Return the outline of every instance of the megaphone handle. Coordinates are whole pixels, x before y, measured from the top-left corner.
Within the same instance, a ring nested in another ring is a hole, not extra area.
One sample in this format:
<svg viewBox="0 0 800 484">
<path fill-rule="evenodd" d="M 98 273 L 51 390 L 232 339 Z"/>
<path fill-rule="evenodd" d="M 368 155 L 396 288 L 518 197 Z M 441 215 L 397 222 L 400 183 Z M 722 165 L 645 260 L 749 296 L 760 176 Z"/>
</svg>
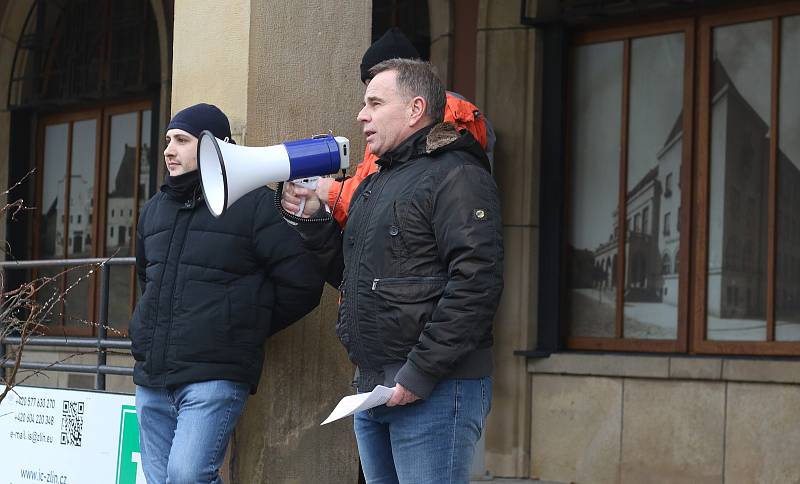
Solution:
<svg viewBox="0 0 800 484">
<path fill-rule="evenodd" d="M 294 180 L 291 181 L 295 184 L 311 190 L 316 190 L 318 183 L 319 177 L 311 177 Z M 302 198 L 300 202 L 299 209 L 295 216 L 302 217 L 303 212 L 306 201 L 306 198 Z"/>
</svg>

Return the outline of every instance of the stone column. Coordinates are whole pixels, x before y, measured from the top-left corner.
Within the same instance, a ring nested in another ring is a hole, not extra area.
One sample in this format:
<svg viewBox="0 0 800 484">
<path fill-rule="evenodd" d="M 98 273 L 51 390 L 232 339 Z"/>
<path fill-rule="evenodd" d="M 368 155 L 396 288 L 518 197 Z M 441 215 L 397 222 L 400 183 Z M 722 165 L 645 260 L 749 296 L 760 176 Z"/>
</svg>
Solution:
<svg viewBox="0 0 800 484">
<path fill-rule="evenodd" d="M 197 3 L 187 0 L 176 0 L 172 84 L 172 112 L 199 101 L 214 103 L 229 115 L 235 140 L 249 146 L 268 145 L 330 131 L 351 138 L 352 153 L 363 153 L 363 140 L 355 120 L 363 94 L 358 68 L 362 53 L 369 44 L 371 23 L 371 1 L 349 0 L 342 2 L 254 0 Z M 272 338 L 266 345 L 266 360 L 258 393 L 250 398 L 234 436 L 229 465 L 230 482 L 235 483 L 356 483 L 358 474 L 358 459 L 350 419 L 320 428 L 319 424 L 342 396 L 350 394 L 353 369 L 333 329 L 336 316 L 336 293 L 328 286 L 320 306 L 307 317 Z"/>
<path fill-rule="evenodd" d="M 371 2 L 366 0 L 346 0 L 342 2 L 253 0 L 250 32 L 247 134 L 248 145 L 266 145 L 332 131 L 351 140 L 351 152 L 360 155 L 364 149 L 363 138 L 355 118 L 362 104 L 363 90 L 358 67 L 363 53 L 370 43 L 371 23 Z M 336 291 L 327 286 L 321 306 L 307 318 L 272 338 L 267 347 L 267 357 L 260 390 L 250 401 L 242 423 L 237 431 L 234 471 L 239 483 L 357 483 L 358 459 L 350 418 L 322 427 L 318 426 L 342 396 L 352 393 L 353 368 L 334 332 L 337 310 Z M 360 161 L 360 156 L 353 156 L 352 162 Z"/>
<path fill-rule="evenodd" d="M 494 397 L 486 435 L 486 469 L 495 476 L 524 477 L 528 474 L 530 454 L 530 382 L 524 358 L 512 354 L 516 350 L 532 348 L 534 342 L 537 305 L 538 209 L 538 120 L 535 116 L 537 100 L 536 36 L 534 31 L 520 24 L 519 0 L 481 0 L 478 20 L 476 101 L 493 125 L 497 136 L 495 151 L 495 176 L 502 196 L 505 249 L 505 290 L 495 322 L 495 356 Z"/>
</svg>

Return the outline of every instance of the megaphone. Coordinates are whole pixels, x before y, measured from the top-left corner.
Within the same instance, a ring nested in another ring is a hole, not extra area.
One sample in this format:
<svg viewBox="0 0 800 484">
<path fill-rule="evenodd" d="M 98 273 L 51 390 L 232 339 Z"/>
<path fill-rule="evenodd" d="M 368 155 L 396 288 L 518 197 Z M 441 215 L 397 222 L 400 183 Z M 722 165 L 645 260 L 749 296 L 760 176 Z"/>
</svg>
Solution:
<svg viewBox="0 0 800 484">
<path fill-rule="evenodd" d="M 202 188 L 209 210 L 215 217 L 219 217 L 236 201 L 247 193 L 268 183 L 306 179 L 336 173 L 349 167 L 349 140 L 344 137 L 328 135 L 288 142 L 272 146 L 258 147 L 239 146 L 217 138 L 208 130 L 200 133 L 197 151 L 197 156 Z"/>
</svg>

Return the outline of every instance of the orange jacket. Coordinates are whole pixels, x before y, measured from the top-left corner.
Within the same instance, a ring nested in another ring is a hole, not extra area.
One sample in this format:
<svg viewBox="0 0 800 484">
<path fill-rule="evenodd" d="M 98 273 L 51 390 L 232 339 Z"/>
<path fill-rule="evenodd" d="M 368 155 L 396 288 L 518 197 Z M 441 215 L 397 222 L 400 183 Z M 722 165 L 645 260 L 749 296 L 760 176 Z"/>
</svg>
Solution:
<svg viewBox="0 0 800 484">
<path fill-rule="evenodd" d="M 363 161 L 359 164 L 354 175 L 343 182 L 332 182 L 329 190 L 328 205 L 334 208 L 333 215 L 342 227 L 345 225 L 352 196 L 359 184 L 368 176 L 377 171 L 377 157 L 366 148 Z M 464 128 L 470 131 L 483 148 L 487 149 L 487 130 L 483 115 L 477 107 L 468 101 L 455 96 L 447 92 L 444 121 L 453 123 L 460 129 Z"/>
</svg>

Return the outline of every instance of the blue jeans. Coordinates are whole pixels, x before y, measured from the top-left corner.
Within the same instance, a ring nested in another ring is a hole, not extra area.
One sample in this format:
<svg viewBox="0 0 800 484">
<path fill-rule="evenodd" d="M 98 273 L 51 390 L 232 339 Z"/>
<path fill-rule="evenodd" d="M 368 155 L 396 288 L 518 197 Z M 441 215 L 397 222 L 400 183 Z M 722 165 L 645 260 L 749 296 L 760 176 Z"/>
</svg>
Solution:
<svg viewBox="0 0 800 484">
<path fill-rule="evenodd" d="M 222 483 L 219 472 L 230 436 L 240 416 L 249 393 L 249 384 L 223 380 L 214 380 L 166 388 L 136 387 L 136 403 L 140 432 L 141 461 L 146 480 L 150 484 Z"/>
<path fill-rule="evenodd" d="M 408 405 L 391 407 L 381 406 L 355 414 L 354 427 L 364 474 L 367 484 L 468 484 L 475 446 L 482 433 L 486 417 L 490 409 L 492 394 L 492 381 L 490 377 L 479 379 L 453 379 L 440 381 L 429 398 Z"/>
</svg>

